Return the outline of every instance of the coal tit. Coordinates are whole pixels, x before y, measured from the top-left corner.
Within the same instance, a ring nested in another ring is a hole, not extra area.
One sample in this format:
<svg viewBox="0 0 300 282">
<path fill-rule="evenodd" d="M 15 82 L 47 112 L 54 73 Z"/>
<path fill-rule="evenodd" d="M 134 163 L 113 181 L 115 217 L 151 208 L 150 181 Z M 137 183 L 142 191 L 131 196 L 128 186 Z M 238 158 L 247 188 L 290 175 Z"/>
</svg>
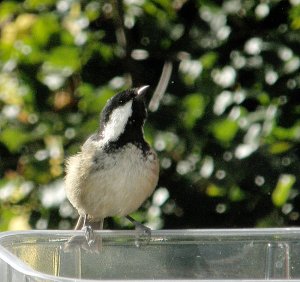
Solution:
<svg viewBox="0 0 300 282">
<path fill-rule="evenodd" d="M 90 225 L 94 229 L 102 229 L 104 219 L 113 216 L 126 216 L 138 209 L 142 204 L 153 192 L 158 182 L 159 170 L 159 164 L 156 153 L 144 139 L 143 126 L 147 116 L 145 97 L 148 85 L 124 91 L 115 95 L 107 102 L 100 115 L 100 126 L 97 132 L 90 136 L 83 145 L 80 152 L 68 158 L 66 164 L 65 188 L 67 197 L 71 203 L 77 210 L 80 216 L 75 229 L 81 229 Z"/>
</svg>

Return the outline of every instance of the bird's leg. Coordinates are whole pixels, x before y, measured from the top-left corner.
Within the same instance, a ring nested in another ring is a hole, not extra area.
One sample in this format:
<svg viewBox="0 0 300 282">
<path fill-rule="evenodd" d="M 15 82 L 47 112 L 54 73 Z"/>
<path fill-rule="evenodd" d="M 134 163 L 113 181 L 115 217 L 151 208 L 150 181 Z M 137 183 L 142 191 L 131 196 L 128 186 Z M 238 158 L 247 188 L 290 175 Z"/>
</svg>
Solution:
<svg viewBox="0 0 300 282">
<path fill-rule="evenodd" d="M 64 250 L 68 252 L 75 248 L 80 247 L 86 251 L 99 253 L 102 249 L 102 240 L 101 236 L 97 236 L 94 234 L 94 230 L 102 230 L 103 228 L 103 224 L 104 220 L 102 219 L 96 222 L 90 222 L 88 219 L 87 215 L 83 216 L 80 216 L 75 227 L 75 230 L 80 230 L 84 231 L 84 237 L 81 235 L 75 235 L 70 238 L 65 244 L 64 246 Z"/>
<path fill-rule="evenodd" d="M 93 248 L 95 252 L 100 253 L 102 250 L 102 235 L 96 235 L 94 238 Z M 91 222 L 92 231 L 93 230 L 103 230 L 104 220 L 105 219 L 100 219 L 99 221 L 95 222 Z"/>
<path fill-rule="evenodd" d="M 82 229 L 84 221 L 84 217 L 80 216 L 79 217 L 75 227 L 74 226 L 74 230 L 78 230 Z"/>
<path fill-rule="evenodd" d="M 89 246 L 92 246 L 95 242 L 95 236 L 92 227 L 89 223 L 88 219 L 88 215 L 86 213 L 84 216 L 83 226 L 81 230 L 84 231 L 86 240 Z"/>
<path fill-rule="evenodd" d="M 129 215 L 125 217 L 130 221 L 130 222 L 134 224 L 136 231 L 138 231 L 142 235 L 151 236 L 151 229 L 145 226 L 139 222 L 135 220 L 130 216 Z"/>
<path fill-rule="evenodd" d="M 139 222 L 138 222 L 131 217 L 132 216 L 127 215 L 126 218 L 131 222 L 134 224 L 137 237 L 136 243 L 135 241 L 137 247 L 140 247 L 141 239 L 146 239 L 146 243 L 149 243 L 151 236 L 151 229 L 145 226 Z"/>
</svg>

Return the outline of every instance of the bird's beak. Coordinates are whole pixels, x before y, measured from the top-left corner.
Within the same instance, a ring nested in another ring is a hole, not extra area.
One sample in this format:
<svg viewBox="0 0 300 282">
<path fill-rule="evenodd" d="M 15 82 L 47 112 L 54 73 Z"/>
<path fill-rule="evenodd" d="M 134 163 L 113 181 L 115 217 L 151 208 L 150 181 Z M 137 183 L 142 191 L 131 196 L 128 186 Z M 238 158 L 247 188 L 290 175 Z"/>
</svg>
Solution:
<svg viewBox="0 0 300 282">
<path fill-rule="evenodd" d="M 145 95 L 146 94 L 149 87 L 150 87 L 149 85 L 146 85 L 142 86 L 138 88 L 137 88 L 136 92 L 137 94 L 137 98 L 140 99 L 144 99 Z"/>
</svg>

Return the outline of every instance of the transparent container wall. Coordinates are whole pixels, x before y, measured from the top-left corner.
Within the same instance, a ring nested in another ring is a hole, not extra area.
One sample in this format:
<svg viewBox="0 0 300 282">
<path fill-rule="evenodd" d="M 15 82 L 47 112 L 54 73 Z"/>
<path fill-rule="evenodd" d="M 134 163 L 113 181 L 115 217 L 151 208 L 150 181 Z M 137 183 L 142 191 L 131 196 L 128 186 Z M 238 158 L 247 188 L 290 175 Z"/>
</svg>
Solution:
<svg viewBox="0 0 300 282">
<path fill-rule="evenodd" d="M 140 239 L 140 247 L 136 246 L 135 232 L 109 231 L 97 233 L 99 250 L 93 248 L 89 249 L 83 237 L 78 237 L 79 241 L 75 241 L 71 244 L 67 243 L 70 237 L 79 233 L 71 232 L 36 231 L 17 233 L 0 233 L 0 281 L 71 281 L 98 280 L 121 280 L 178 279 L 191 280 L 198 279 L 213 280 L 217 279 L 224 280 L 241 279 L 263 280 L 282 279 L 280 280 L 300 279 L 300 229 L 252 229 L 247 230 L 226 230 L 154 231 L 149 243 Z"/>
</svg>

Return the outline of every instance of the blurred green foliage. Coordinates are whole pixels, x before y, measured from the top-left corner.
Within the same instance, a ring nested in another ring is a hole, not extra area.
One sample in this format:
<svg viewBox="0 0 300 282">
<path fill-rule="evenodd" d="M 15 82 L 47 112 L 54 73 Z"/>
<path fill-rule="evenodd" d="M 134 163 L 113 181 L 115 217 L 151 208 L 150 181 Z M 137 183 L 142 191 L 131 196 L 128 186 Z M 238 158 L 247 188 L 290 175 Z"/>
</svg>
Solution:
<svg viewBox="0 0 300 282">
<path fill-rule="evenodd" d="M 0 230 L 31 228 L 71 228 L 77 216 L 63 194 L 64 159 L 79 150 L 81 144 L 98 127 L 98 115 L 108 98 L 120 90 L 149 83 L 154 91 L 166 62 L 171 62 L 173 68 L 166 92 L 157 111 L 149 114 L 144 134 L 158 152 L 161 164 L 161 175 L 157 191 L 134 216 L 154 228 L 250 227 L 255 226 L 287 226 L 300 224 L 300 194 L 299 186 L 300 164 L 299 154 L 300 122 L 299 88 L 300 84 L 300 4 L 298 0 L 243 1 L 239 0 L 212 1 L 208 0 L 189 1 L 139 0 L 113 1 L 39 0 L 12 1 L 6 0 L 0 4 L 0 198 Z M 129 224 L 123 218 L 107 219 L 106 228 L 125 227 Z"/>
</svg>

